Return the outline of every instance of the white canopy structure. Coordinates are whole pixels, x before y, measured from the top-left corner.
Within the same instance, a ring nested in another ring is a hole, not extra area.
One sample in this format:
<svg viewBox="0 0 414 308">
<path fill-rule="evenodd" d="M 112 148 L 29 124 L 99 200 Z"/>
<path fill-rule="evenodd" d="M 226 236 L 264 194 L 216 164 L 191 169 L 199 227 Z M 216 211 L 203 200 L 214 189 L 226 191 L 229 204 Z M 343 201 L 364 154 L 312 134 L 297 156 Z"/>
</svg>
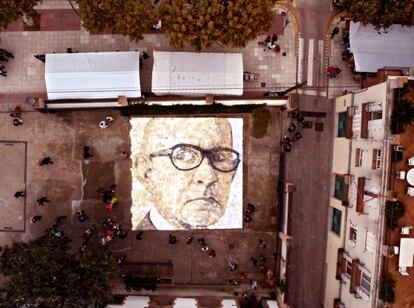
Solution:
<svg viewBox="0 0 414 308">
<path fill-rule="evenodd" d="M 122 305 L 108 305 L 107 308 L 117 308 L 121 307 L 126 308 L 148 308 L 149 306 L 150 298 L 147 296 L 127 296 L 126 300 L 125 301 Z"/>
<path fill-rule="evenodd" d="M 152 74 L 152 92 L 158 95 L 174 94 L 181 95 L 192 95 L 192 96 L 209 94 L 226 95 L 243 95 L 243 62 L 241 53 L 205 53 L 183 52 L 167 52 L 153 51 L 154 64 Z"/>
<path fill-rule="evenodd" d="M 134 97 L 140 97 L 141 93 L 139 67 L 139 52 L 93 52 L 89 53 L 79 53 L 47 54 L 45 65 L 45 76 L 48 99 L 52 100 L 63 99 L 93 99 L 116 98 L 119 96 Z"/>
<path fill-rule="evenodd" d="M 386 33 L 379 34 L 372 25 L 365 26 L 358 22 L 351 22 L 350 27 L 350 51 L 353 53 L 355 62 L 355 70 L 358 72 L 377 72 L 377 70 L 386 67 L 410 67 L 414 66 L 414 27 L 403 27 L 399 25 L 394 25 L 389 28 Z"/>
</svg>

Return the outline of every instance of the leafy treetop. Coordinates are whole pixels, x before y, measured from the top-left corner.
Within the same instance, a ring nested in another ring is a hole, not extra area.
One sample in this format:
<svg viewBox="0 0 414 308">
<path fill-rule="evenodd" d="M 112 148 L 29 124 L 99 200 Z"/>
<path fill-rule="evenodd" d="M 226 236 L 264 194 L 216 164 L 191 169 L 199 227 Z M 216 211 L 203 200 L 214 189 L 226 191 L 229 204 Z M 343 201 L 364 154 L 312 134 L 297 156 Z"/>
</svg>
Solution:
<svg viewBox="0 0 414 308">
<path fill-rule="evenodd" d="M 0 257 L 0 273 L 9 278 L 4 288 L 0 290 L 0 303 L 2 307 L 18 307 L 24 304 L 39 307 L 105 307 L 111 299 L 111 282 L 117 275 L 117 264 L 108 247 L 99 246 L 72 254 L 69 251 L 69 238 L 43 237 L 27 243 L 17 242 L 10 247 L 6 247 Z"/>
<path fill-rule="evenodd" d="M 408 25 L 406 26 L 414 25 L 414 0 L 341 0 L 341 3 L 346 11 L 351 15 L 354 21 L 363 23 L 364 24 L 373 24 L 376 29 L 387 28 L 394 24 Z"/>
<path fill-rule="evenodd" d="M 7 27 L 7 25 L 21 17 L 25 14 L 30 15 L 35 15 L 35 11 L 34 8 L 37 4 L 41 2 L 41 0 L 0 0 L 0 30 Z"/>
<path fill-rule="evenodd" d="M 79 6 L 79 13 L 84 26 L 88 31 L 95 32 L 100 32 L 106 29 L 113 31 L 115 33 L 129 36 L 131 40 L 136 41 L 140 40 L 143 38 L 142 34 L 150 29 L 152 25 L 156 22 L 155 12 L 150 0 L 76 0 Z"/>
<path fill-rule="evenodd" d="M 166 0 L 161 3 L 159 10 L 159 14 L 162 22 L 164 32 L 168 35 L 171 45 L 178 48 L 183 47 L 186 42 L 193 46 L 198 50 L 216 43 L 237 47 L 244 47 L 248 42 L 267 30 L 270 26 L 272 22 L 273 12 L 271 11 L 274 0 L 240 0 L 236 1 L 224 0 Z"/>
</svg>

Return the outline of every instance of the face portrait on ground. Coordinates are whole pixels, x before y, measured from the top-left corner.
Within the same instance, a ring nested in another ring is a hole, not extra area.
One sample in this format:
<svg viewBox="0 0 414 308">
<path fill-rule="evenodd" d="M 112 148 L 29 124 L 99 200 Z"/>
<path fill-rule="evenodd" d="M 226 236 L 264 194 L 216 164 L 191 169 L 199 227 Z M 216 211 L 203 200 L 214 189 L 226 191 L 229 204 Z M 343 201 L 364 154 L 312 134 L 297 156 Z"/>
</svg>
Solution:
<svg viewBox="0 0 414 308">
<path fill-rule="evenodd" d="M 242 228 L 242 165 L 243 119 L 237 118 L 131 118 L 131 150 L 133 187 L 132 192 L 133 204 L 131 208 L 133 229 L 142 229 L 177 230 L 202 229 L 225 229 Z"/>
</svg>

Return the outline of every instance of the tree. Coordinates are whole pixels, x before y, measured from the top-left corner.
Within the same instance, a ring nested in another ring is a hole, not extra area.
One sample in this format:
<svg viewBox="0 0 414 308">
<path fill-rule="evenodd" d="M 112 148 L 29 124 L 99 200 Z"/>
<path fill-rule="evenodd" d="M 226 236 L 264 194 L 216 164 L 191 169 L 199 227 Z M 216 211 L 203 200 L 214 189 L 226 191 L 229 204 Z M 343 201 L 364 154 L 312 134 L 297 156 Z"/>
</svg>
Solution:
<svg viewBox="0 0 414 308">
<path fill-rule="evenodd" d="M 394 303 L 395 301 L 395 291 L 394 293 L 395 281 L 390 273 L 386 275 L 381 278 L 381 282 L 379 294 L 379 298 L 385 302 L 390 303 Z"/>
<path fill-rule="evenodd" d="M 387 227 L 388 227 L 393 230 L 398 227 L 398 219 L 404 215 L 405 213 L 405 208 L 404 204 L 399 201 L 386 201 L 385 210 L 385 218 Z"/>
<path fill-rule="evenodd" d="M 156 16 L 153 5 L 151 4 L 150 0 L 76 0 L 79 6 L 79 11 L 83 26 L 89 31 L 94 32 L 100 32 L 106 29 L 113 31 L 115 33 L 129 36 L 131 40 L 136 41 L 140 40 L 144 37 L 141 35 L 152 28 L 150 27 L 156 23 Z"/>
<path fill-rule="evenodd" d="M 235 47 L 244 47 L 250 41 L 268 29 L 272 22 L 273 12 L 271 11 L 273 4 L 273 0 L 240 0 L 236 1 L 224 0 L 166 0 L 160 4 L 159 15 L 162 21 L 163 29 L 170 39 L 170 44 L 179 48 L 183 47 L 186 42 L 200 50 L 204 47 L 210 47 L 212 44 L 217 43 Z"/>
<path fill-rule="evenodd" d="M 339 3 L 351 16 L 354 21 L 363 23 L 364 24 L 373 24 L 376 29 L 387 28 L 394 24 L 408 25 L 409 26 L 414 24 L 414 4 L 413 0 L 341 0 Z"/>
<path fill-rule="evenodd" d="M 27 243 L 19 242 L 5 248 L 0 258 L 0 273 L 9 278 L 4 288 L 0 290 L 0 302 L 2 307 L 19 307 L 24 304 L 34 307 L 105 307 L 111 299 L 111 281 L 117 277 L 117 264 L 108 247 L 98 246 L 74 253 L 70 253 L 69 239 L 65 237 L 60 239 L 53 236 L 46 236 Z"/>
<path fill-rule="evenodd" d="M 0 0 L 0 30 L 7 27 L 7 25 L 21 17 L 25 14 L 33 17 L 36 13 L 34 8 L 37 4 L 41 2 L 41 0 Z"/>
<path fill-rule="evenodd" d="M 397 102 L 392 113 L 391 118 L 391 130 L 393 134 L 395 134 L 400 133 L 405 131 L 405 127 L 412 124 L 414 121 L 414 105 L 409 102 L 405 100 L 399 100 L 401 101 Z"/>
</svg>

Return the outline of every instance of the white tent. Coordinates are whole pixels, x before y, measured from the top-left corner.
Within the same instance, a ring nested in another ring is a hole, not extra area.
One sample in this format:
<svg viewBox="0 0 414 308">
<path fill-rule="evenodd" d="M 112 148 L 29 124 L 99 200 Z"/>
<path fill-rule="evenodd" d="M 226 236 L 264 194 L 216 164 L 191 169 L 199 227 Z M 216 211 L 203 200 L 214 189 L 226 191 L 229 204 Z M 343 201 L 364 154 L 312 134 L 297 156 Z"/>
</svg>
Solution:
<svg viewBox="0 0 414 308">
<path fill-rule="evenodd" d="M 183 52 L 166 52 L 154 51 L 153 55 L 154 59 L 154 64 L 152 74 L 152 92 L 158 95 L 172 94 L 185 95 L 215 94 L 222 95 L 243 95 L 243 62 L 241 53 L 205 53 Z"/>
<path fill-rule="evenodd" d="M 365 26 L 360 23 L 351 22 L 350 27 L 350 51 L 353 53 L 355 62 L 355 70 L 358 72 L 377 72 L 377 70 L 386 67 L 410 67 L 414 66 L 414 27 L 403 27 L 399 25 L 394 25 L 389 28 L 386 33 L 379 34 L 372 25 Z"/>
<path fill-rule="evenodd" d="M 80 53 L 46 54 L 45 76 L 48 99 L 52 100 L 59 99 L 82 99 L 117 98 L 118 96 L 137 97 L 141 97 L 139 66 L 139 52 L 94 52 L 90 53 Z"/>
<path fill-rule="evenodd" d="M 122 307 L 123 308 L 148 308 L 149 306 L 150 298 L 147 296 L 127 296 L 125 302 L 121 305 L 108 305 L 107 308 L 118 308 Z"/>
</svg>

